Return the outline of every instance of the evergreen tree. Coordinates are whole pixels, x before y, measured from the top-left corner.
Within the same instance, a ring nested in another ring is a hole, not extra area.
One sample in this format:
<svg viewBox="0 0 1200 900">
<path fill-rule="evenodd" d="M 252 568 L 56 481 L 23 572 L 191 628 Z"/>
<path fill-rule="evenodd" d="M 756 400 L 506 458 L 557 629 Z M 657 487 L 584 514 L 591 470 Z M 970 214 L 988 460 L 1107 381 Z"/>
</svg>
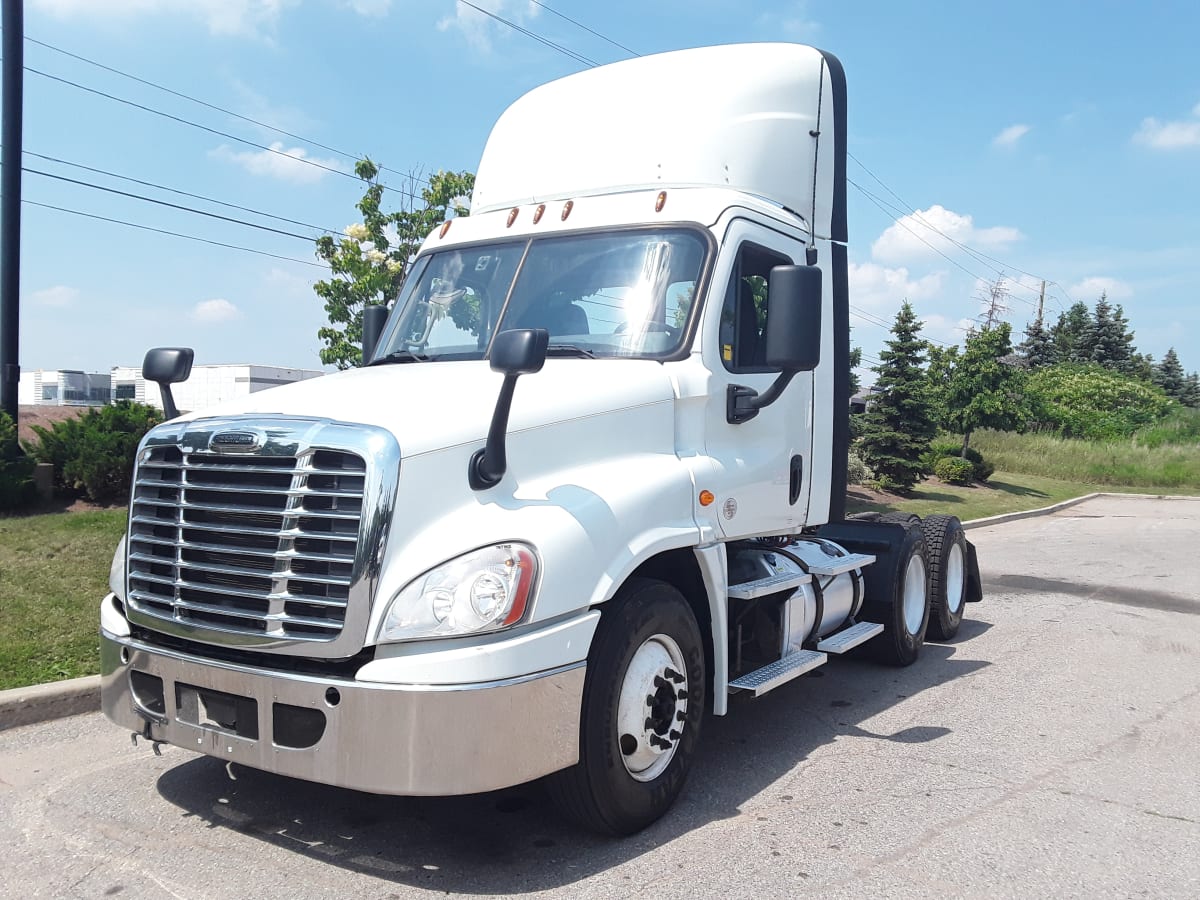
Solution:
<svg viewBox="0 0 1200 900">
<path fill-rule="evenodd" d="M 1194 371 L 1186 378 L 1179 400 L 1183 405 L 1194 409 L 1200 409 L 1200 375 Z"/>
<path fill-rule="evenodd" d="M 860 441 L 863 459 L 876 475 L 883 486 L 907 490 L 925 473 L 922 460 L 936 431 L 931 412 L 927 377 L 922 367 L 925 342 L 918 337 L 921 326 L 907 300 L 898 314 L 891 330 L 893 337 L 887 341 L 880 355 L 881 365 L 873 369 L 879 376 L 874 386 L 881 392 L 863 418 Z"/>
<path fill-rule="evenodd" d="M 1161 362 L 1154 367 L 1152 379 L 1153 383 L 1159 387 L 1170 397 L 1177 400 L 1181 400 L 1186 386 L 1186 375 L 1174 348 L 1170 347 Z"/>
<path fill-rule="evenodd" d="M 1025 339 L 1017 348 L 1017 352 L 1026 367 L 1030 369 L 1037 369 L 1056 364 L 1058 360 L 1058 353 L 1050 331 L 1045 326 L 1040 311 L 1038 317 L 1026 326 L 1025 333 Z"/>
<path fill-rule="evenodd" d="M 1081 357 L 1080 343 L 1085 331 L 1089 328 L 1091 320 L 1089 310 L 1084 302 L 1076 302 L 1065 312 L 1061 314 L 1051 333 L 1056 355 L 1058 362 L 1084 362 L 1090 360 L 1090 349 L 1087 357 Z"/>
<path fill-rule="evenodd" d="M 947 424 L 952 430 L 963 434 L 962 456 L 966 456 L 972 431 L 982 427 L 1002 430 L 1020 427 L 1026 418 L 1025 407 L 1021 388 L 1023 373 L 1004 359 L 1011 354 L 1011 326 L 1006 322 L 994 327 L 969 334 L 962 354 L 951 372 L 945 395 Z"/>
<path fill-rule="evenodd" d="M 1128 329 L 1128 320 L 1125 316 L 1122 305 L 1117 304 L 1113 312 L 1113 333 L 1117 349 L 1116 354 L 1116 369 L 1123 374 L 1139 377 L 1144 373 L 1144 366 L 1142 357 L 1138 354 L 1134 341 L 1135 333 Z"/>
<path fill-rule="evenodd" d="M 1152 378 L 1154 362 L 1151 353 L 1139 354 L 1135 353 L 1130 364 L 1130 374 L 1139 379 L 1146 382 L 1151 382 Z"/>
</svg>

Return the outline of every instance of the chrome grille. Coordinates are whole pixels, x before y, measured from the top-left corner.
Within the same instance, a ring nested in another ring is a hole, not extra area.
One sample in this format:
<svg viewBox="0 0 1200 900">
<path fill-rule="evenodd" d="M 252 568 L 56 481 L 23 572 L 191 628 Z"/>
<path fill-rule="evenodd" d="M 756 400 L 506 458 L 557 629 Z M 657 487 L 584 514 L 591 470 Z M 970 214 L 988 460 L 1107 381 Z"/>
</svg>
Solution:
<svg viewBox="0 0 1200 900">
<path fill-rule="evenodd" d="M 347 426 L 287 420 L 282 427 L 264 428 L 264 446 L 214 453 L 213 436 L 234 423 L 226 421 L 162 427 L 149 435 L 140 452 L 131 504 L 127 552 L 126 601 L 132 618 L 154 628 L 215 643 L 281 648 L 335 644 L 352 652 L 349 642 L 339 640 L 348 619 L 365 624 L 370 586 L 363 583 L 381 548 L 393 494 L 379 485 L 394 484 L 399 451 L 390 435 L 380 441 L 378 429 L 362 427 L 373 440 L 345 441 L 356 450 L 309 446 L 305 439 L 335 429 L 340 435 Z M 367 448 L 382 446 L 395 452 L 379 453 Z M 391 476 L 372 469 L 392 467 Z"/>
</svg>

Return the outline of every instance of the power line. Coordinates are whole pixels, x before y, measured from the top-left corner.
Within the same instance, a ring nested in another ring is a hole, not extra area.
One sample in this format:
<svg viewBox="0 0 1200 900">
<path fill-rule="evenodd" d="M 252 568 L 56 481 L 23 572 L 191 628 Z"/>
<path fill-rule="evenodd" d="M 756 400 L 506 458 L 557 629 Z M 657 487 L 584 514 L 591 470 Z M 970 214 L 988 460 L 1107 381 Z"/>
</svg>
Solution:
<svg viewBox="0 0 1200 900">
<path fill-rule="evenodd" d="M 51 44 L 26 36 L 24 40 L 55 52 L 133 81 L 232 117 L 264 129 L 356 161 L 363 158 L 363 154 L 357 154 L 336 148 L 315 140 L 283 129 L 265 122 L 182 92 Z M 428 181 L 404 172 L 379 164 L 380 171 L 387 171 L 406 177 L 412 177 L 428 186 Z"/>
<path fill-rule="evenodd" d="M 216 246 L 325 269 L 330 267 L 325 264 L 281 255 L 186 234 L 153 227 L 72 209 L 30 200 L 22 198 L 22 202 L 29 205 L 134 228 L 142 230 L 181 238 Z"/>
<path fill-rule="evenodd" d="M 117 179 L 123 181 L 191 198 L 275 220 L 331 234 L 342 234 L 339 231 L 276 215 L 252 208 L 226 202 L 202 195 L 138 179 L 101 169 L 26 150 L 23 150 L 25 155 Z"/>
<path fill-rule="evenodd" d="M 460 3 L 507 26 L 512 29 L 527 36 L 544 45 L 560 52 L 574 60 L 590 67 L 596 67 L 600 63 L 569 49 L 494 13 L 482 8 L 467 0 L 456 0 Z"/>
<path fill-rule="evenodd" d="M 534 5 L 564 20 L 622 50 L 629 53 L 635 57 L 640 57 L 642 54 L 598 32 L 578 21 L 555 10 L 537 0 L 528 0 Z"/>
<path fill-rule="evenodd" d="M 76 185 L 154 204 L 264 231 L 313 243 L 312 237 L 285 231 L 251 222 L 153 198 L 138 194 L 96 184 L 23 166 L 22 171 Z"/>
</svg>

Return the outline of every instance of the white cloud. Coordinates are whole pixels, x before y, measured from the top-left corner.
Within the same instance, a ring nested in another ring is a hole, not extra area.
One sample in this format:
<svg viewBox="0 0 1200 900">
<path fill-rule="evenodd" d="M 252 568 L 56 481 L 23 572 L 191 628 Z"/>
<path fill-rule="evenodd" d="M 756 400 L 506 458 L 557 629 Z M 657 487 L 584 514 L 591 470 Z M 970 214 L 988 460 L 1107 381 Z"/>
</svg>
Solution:
<svg viewBox="0 0 1200 900">
<path fill-rule="evenodd" d="M 863 308 L 884 318 L 888 318 L 896 312 L 905 298 L 914 303 L 937 296 L 942 288 L 945 273 L 937 272 L 913 279 L 905 267 L 889 268 L 869 262 L 861 264 L 849 263 L 850 294 L 856 306 Z"/>
<path fill-rule="evenodd" d="M 85 16 L 107 20 L 129 18 L 150 14 L 164 14 L 201 20 L 213 35 L 256 36 L 263 31 L 273 30 L 282 11 L 287 7 L 297 5 L 298 0 L 34 0 L 34 5 L 61 19 Z"/>
<path fill-rule="evenodd" d="M 305 149 L 298 147 L 286 148 L 281 140 L 270 144 L 270 150 L 234 150 L 225 144 L 209 152 L 211 156 L 237 164 L 252 174 L 305 184 L 315 183 L 328 174 L 328 169 L 345 171 L 337 159 L 328 159 L 310 156 Z"/>
<path fill-rule="evenodd" d="M 1148 117 L 1143 120 L 1139 129 L 1133 136 L 1134 141 L 1158 150 L 1174 150 L 1192 147 L 1200 147 L 1200 103 L 1191 109 L 1191 118 L 1162 122 L 1153 117 Z"/>
<path fill-rule="evenodd" d="M 872 246 L 872 257 L 883 263 L 909 263 L 915 259 L 923 259 L 936 256 L 937 250 L 949 255 L 962 252 L 954 241 L 985 251 L 996 251 L 1005 249 L 1023 237 L 1018 229 L 1005 226 L 977 228 L 970 215 L 962 215 L 935 204 L 926 210 L 903 216 L 885 230 Z"/>
<path fill-rule="evenodd" d="M 79 290 L 68 286 L 58 285 L 52 287 L 36 291 L 28 295 L 28 301 L 36 305 L 49 307 L 60 308 L 72 306 L 81 294 Z"/>
<path fill-rule="evenodd" d="M 442 18 L 437 24 L 439 31 L 459 30 L 470 45 L 481 51 L 491 51 L 494 36 L 513 30 L 489 15 L 462 3 L 455 3 L 454 14 Z M 538 16 L 541 8 L 527 0 L 479 0 L 475 5 L 489 12 L 520 25 Z"/>
<path fill-rule="evenodd" d="M 1099 298 L 1103 292 L 1110 301 L 1119 301 L 1127 299 L 1133 296 L 1133 288 L 1126 283 L 1114 278 L 1102 276 L 1094 276 L 1085 278 L 1077 283 L 1070 286 L 1068 293 L 1077 300 L 1081 300 L 1090 303 Z"/>
<path fill-rule="evenodd" d="M 765 12 L 759 15 L 755 24 L 771 34 L 773 39 L 778 40 L 784 38 L 799 41 L 810 41 L 821 32 L 820 24 L 808 17 L 807 3 L 802 0 L 796 0 L 782 9 L 770 12 Z"/>
<path fill-rule="evenodd" d="M 992 140 L 993 146 L 1008 148 L 1015 147 L 1022 137 L 1030 131 L 1030 126 L 1025 124 L 1015 124 L 1005 128 Z"/>
<path fill-rule="evenodd" d="M 190 314 L 191 321 L 202 324 L 216 324 L 235 320 L 241 318 L 242 314 L 234 304 L 222 297 L 198 302 L 193 308 Z"/>
</svg>

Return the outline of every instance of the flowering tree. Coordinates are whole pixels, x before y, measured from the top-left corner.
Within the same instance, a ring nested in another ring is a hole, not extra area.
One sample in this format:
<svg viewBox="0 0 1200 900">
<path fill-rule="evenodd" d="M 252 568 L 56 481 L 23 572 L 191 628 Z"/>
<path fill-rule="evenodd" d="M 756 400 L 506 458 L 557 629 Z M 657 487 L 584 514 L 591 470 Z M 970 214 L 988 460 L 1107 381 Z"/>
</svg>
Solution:
<svg viewBox="0 0 1200 900">
<path fill-rule="evenodd" d="M 392 305 L 397 297 L 411 261 L 425 237 L 447 217 L 468 215 L 464 203 L 474 187 L 474 174 L 467 172 L 450 173 L 440 172 L 432 176 L 420 191 L 407 190 L 405 207 L 396 212 L 383 212 L 381 206 L 385 186 L 377 180 L 379 168 L 367 158 L 356 163 L 355 172 L 368 186 L 357 207 L 364 219 L 347 227 L 343 237 L 323 236 L 316 241 L 316 255 L 330 265 L 332 277 L 314 284 L 314 292 L 323 299 L 330 324 L 319 329 L 318 335 L 325 345 L 320 352 L 321 362 L 345 369 L 361 364 L 362 310 L 368 304 Z M 409 178 L 410 189 L 418 178 Z"/>
</svg>

